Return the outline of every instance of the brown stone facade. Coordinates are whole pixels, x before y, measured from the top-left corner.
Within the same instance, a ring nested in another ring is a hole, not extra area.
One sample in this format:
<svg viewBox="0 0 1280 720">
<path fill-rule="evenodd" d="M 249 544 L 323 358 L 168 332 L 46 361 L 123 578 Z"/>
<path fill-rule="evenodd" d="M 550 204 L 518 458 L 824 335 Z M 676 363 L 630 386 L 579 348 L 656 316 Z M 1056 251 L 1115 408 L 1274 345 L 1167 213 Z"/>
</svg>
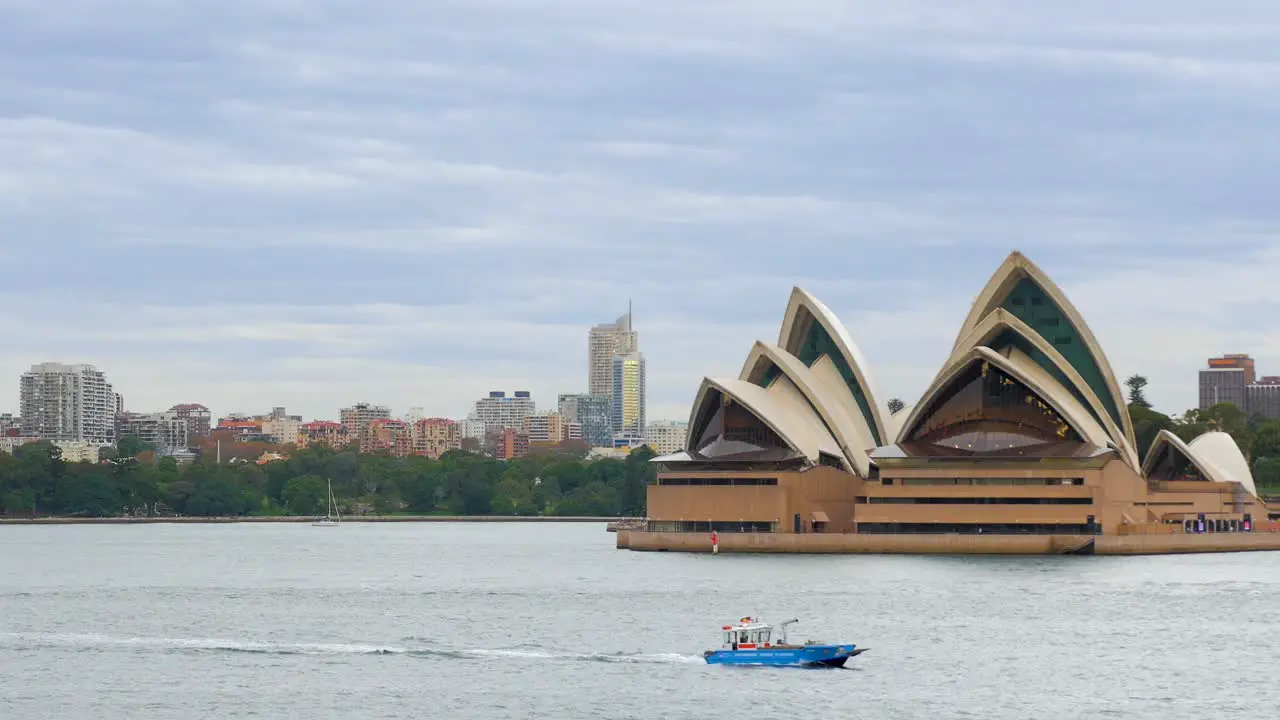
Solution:
<svg viewBox="0 0 1280 720">
<path fill-rule="evenodd" d="M 667 470 L 648 488 L 648 525 L 645 531 L 631 531 L 619 546 L 637 549 L 706 549 L 708 535 L 713 528 L 722 538 L 722 546 L 773 552 L 848 551 L 874 547 L 957 552 L 1066 552 L 1081 544 L 1080 538 L 1148 537 L 1127 542 L 1130 552 L 1152 551 L 1154 545 L 1168 546 L 1171 541 L 1151 541 L 1151 537 L 1243 534 L 1247 518 L 1252 532 L 1265 532 L 1280 515 L 1234 483 L 1145 481 L 1112 453 L 1095 459 L 1051 459 L 1027 462 L 907 460 L 886 462 L 876 477 L 867 480 L 835 468 L 821 466 L 798 470 Z M 875 540 L 769 540 L 768 535 L 858 535 Z M 1210 526 L 1202 534 L 1195 523 L 1202 519 Z M 841 542 L 852 542 L 850 549 L 840 550 Z"/>
</svg>

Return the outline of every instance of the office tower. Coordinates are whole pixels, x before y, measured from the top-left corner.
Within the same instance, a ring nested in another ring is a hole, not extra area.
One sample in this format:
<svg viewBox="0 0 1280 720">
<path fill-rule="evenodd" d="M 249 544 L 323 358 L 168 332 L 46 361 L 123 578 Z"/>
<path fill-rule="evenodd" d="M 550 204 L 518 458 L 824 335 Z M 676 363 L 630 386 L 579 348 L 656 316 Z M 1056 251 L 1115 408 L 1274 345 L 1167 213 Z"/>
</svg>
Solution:
<svg viewBox="0 0 1280 720">
<path fill-rule="evenodd" d="M 83 441 L 107 444 L 114 441 L 114 422 L 117 396 L 101 371 L 90 365 L 49 362 L 32 366 L 20 379 L 20 412 L 22 420 L 22 435 L 57 441 Z"/>
<path fill-rule="evenodd" d="M 1199 409 L 1206 409 L 1220 403 L 1228 402 L 1247 412 L 1246 387 L 1255 383 L 1255 365 L 1253 359 L 1245 354 L 1228 354 L 1218 358 L 1210 358 L 1207 362 L 1208 367 L 1199 372 Z"/>
<path fill-rule="evenodd" d="M 638 335 L 632 328 L 632 313 L 629 306 L 627 313 L 612 323 L 596 325 L 589 331 L 588 393 L 607 397 L 611 395 L 613 382 L 612 371 L 612 358 L 616 355 L 622 355 L 638 351 Z"/>
<path fill-rule="evenodd" d="M 613 439 L 613 428 L 610 410 L 610 395 L 577 394 L 562 394 L 558 396 L 558 408 L 560 414 L 568 423 L 580 425 L 581 439 L 592 447 L 611 447 Z"/>
<path fill-rule="evenodd" d="M 642 438 L 646 424 L 645 415 L 645 362 L 642 354 L 638 352 L 615 355 L 612 359 L 612 393 L 610 405 L 612 420 L 612 427 L 615 438 Z"/>
</svg>

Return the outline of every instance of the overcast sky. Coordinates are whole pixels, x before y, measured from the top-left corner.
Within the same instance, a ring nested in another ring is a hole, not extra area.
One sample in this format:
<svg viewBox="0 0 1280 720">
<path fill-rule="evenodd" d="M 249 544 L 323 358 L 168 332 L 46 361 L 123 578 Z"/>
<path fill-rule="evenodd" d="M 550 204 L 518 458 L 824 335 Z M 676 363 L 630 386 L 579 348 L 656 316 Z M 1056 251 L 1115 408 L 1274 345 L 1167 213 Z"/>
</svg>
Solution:
<svg viewBox="0 0 1280 720">
<path fill-rule="evenodd" d="M 1021 249 L 1055 278 L 1085 315 L 1118 375 L 1146 374 L 1157 407 L 1176 413 L 1196 404 L 1196 371 L 1211 353 L 1252 352 L 1264 373 L 1280 373 L 1280 5 L 1269 1 L 851 2 L 844 0 L 465 0 L 404 3 L 280 0 L 0 0 L 0 411 L 17 410 L 18 375 L 35 361 L 91 362 L 105 371 L 133 411 L 201 401 L 218 414 L 284 405 L 312 419 L 361 400 L 459 418 L 489 389 L 530 389 L 541 407 L 554 406 L 555 393 L 585 390 L 588 327 L 623 313 L 630 298 L 648 366 L 650 419 L 683 419 L 702 375 L 736 375 L 755 339 L 774 340 L 792 285 L 805 286 L 840 315 L 868 359 L 882 395 L 914 402 L 944 358 L 973 298 L 1011 249 Z"/>
</svg>

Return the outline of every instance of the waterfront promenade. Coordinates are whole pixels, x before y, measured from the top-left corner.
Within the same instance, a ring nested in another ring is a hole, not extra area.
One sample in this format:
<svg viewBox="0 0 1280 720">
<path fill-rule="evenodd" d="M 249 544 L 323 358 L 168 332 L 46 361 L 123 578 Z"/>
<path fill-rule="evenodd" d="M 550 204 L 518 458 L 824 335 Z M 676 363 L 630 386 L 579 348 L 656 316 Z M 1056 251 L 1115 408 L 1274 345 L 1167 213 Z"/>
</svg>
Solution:
<svg viewBox="0 0 1280 720">
<path fill-rule="evenodd" d="M 720 533 L 717 537 L 719 553 L 840 554 L 905 554 L 928 555 L 957 554 L 990 555 L 1144 555 L 1265 551 L 1280 551 L 1280 522 L 1258 523 L 1254 532 L 1185 533 L 1171 531 L 1172 526 L 1156 524 L 1130 527 L 1126 533 L 1117 535 L 877 534 L 838 533 Z M 652 532 L 619 529 L 616 534 L 616 548 L 640 551 L 711 553 L 713 548 L 709 536 L 703 533 Z"/>
<path fill-rule="evenodd" d="M 61 517 L 13 518 L 0 518 L 0 525 L 90 524 L 158 524 L 165 523 L 188 524 L 217 523 L 312 523 L 316 517 L 306 516 L 185 517 L 114 517 L 92 518 Z M 524 522 L 560 523 L 607 523 L 619 519 L 614 517 L 567 516 L 517 516 L 407 515 L 368 515 L 343 518 L 343 522 L 352 523 L 387 522 L 476 522 L 499 523 Z"/>
</svg>

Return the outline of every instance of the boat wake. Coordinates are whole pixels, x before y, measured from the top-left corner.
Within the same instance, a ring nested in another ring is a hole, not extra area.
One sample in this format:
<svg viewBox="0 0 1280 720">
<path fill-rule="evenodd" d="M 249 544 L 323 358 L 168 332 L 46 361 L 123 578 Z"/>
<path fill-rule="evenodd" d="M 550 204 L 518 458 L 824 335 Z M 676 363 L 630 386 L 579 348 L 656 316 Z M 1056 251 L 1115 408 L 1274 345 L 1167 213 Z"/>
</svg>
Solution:
<svg viewBox="0 0 1280 720">
<path fill-rule="evenodd" d="M 692 663 L 703 664 L 702 657 L 672 653 L 560 653 L 529 648 L 489 649 L 458 649 L 423 643 L 417 638 L 404 638 L 404 645 L 381 645 L 357 643 L 290 643 L 197 638 L 122 637 L 97 634 L 0 633 L 0 650 L 6 647 L 18 649 L 61 648 L 91 652 L 118 650 L 199 653 L 237 653 L 271 655 L 338 656 L 347 655 L 384 655 L 478 661 L 501 659 L 512 661 L 529 661 L 674 664 Z"/>
</svg>

